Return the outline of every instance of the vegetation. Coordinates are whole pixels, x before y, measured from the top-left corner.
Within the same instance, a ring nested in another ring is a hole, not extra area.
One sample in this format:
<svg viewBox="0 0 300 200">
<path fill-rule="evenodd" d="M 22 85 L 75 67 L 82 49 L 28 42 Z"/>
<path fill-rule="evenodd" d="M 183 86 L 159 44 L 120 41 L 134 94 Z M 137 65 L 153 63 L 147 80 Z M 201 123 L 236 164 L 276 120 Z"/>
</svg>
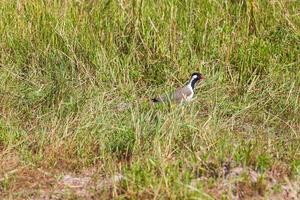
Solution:
<svg viewBox="0 0 300 200">
<path fill-rule="evenodd" d="M 1 0 L 0 8 L 0 199 L 37 199 L 53 194 L 58 182 L 68 173 L 82 176 L 84 170 L 90 171 L 94 180 L 108 178 L 120 173 L 124 178 L 118 182 L 89 190 L 84 197 L 70 189 L 60 190 L 61 199 L 87 198 L 172 199 L 199 199 L 266 198 L 299 195 L 300 160 L 300 3 L 296 1 L 274 0 L 270 1 L 252 0 L 220 1 L 216 0 L 128 1 L 96 1 L 80 0 L 58 1 L 37 1 Z M 154 105 L 148 100 L 152 97 L 182 85 L 194 71 L 201 71 L 207 78 L 197 86 L 195 98 L 192 103 L 181 105 Z"/>
</svg>

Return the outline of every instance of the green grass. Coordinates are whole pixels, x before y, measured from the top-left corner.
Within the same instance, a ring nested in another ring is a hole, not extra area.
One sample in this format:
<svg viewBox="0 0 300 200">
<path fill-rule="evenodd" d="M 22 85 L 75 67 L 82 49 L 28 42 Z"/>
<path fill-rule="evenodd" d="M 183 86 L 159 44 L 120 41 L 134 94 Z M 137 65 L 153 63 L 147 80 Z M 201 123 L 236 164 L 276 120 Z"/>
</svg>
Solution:
<svg viewBox="0 0 300 200">
<path fill-rule="evenodd" d="M 87 1 L 17 1 L 5 0 L 0 3 L 0 158 L 9 152 L 17 154 L 23 165 L 77 172 L 84 168 L 97 167 L 102 175 L 120 173 L 127 177 L 112 192 L 103 193 L 101 197 L 129 198 L 138 199 L 142 198 L 203 199 L 217 198 L 209 190 L 219 184 L 224 163 L 229 162 L 232 168 L 240 166 L 252 169 L 261 174 L 267 173 L 279 165 L 286 166 L 286 176 L 292 180 L 300 174 L 300 3 L 296 1 L 275 0 L 271 1 L 256 0 L 224 1 L 203 0 L 199 1 Z M 165 91 L 182 85 L 194 70 L 202 72 L 207 78 L 196 88 L 196 97 L 192 103 L 179 106 L 152 105 L 149 99 Z M 9 184 L 6 180 L 0 187 L 0 193 L 8 194 Z M 198 178 L 204 178 L 195 187 L 190 184 Z M 223 193 L 224 198 L 229 194 Z"/>
</svg>

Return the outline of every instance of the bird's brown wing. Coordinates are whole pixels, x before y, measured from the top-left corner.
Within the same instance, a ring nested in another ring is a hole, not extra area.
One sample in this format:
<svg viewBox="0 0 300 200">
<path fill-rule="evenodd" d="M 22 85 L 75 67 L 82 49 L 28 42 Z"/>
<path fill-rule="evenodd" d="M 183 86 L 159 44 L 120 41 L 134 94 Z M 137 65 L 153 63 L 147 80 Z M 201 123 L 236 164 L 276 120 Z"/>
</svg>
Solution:
<svg viewBox="0 0 300 200">
<path fill-rule="evenodd" d="M 168 101 L 172 102 L 179 103 L 184 100 L 193 93 L 192 92 L 186 85 L 185 87 L 179 88 L 178 87 L 174 93 L 167 94 L 156 97 L 158 98 L 152 99 L 152 101 L 157 102 L 168 102 Z"/>
<path fill-rule="evenodd" d="M 192 92 L 190 89 L 191 88 L 185 87 L 182 88 L 177 88 L 174 94 L 173 99 L 176 103 L 179 103 L 184 100 L 193 93 Z"/>
</svg>

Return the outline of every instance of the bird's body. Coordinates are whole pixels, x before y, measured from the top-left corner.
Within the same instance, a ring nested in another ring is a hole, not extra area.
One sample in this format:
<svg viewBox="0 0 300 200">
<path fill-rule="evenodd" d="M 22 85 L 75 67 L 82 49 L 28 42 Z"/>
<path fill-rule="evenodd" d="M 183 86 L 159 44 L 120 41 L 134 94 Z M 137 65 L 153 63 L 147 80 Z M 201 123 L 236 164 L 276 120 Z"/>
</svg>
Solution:
<svg viewBox="0 0 300 200">
<path fill-rule="evenodd" d="M 187 85 L 183 86 L 185 87 L 177 88 L 176 91 L 172 94 L 171 94 L 164 96 L 160 96 L 151 100 L 156 103 L 162 102 L 166 102 L 168 101 L 176 103 L 187 102 L 192 100 L 194 93 L 195 84 L 199 81 L 199 80 L 204 79 L 203 75 L 199 73 L 193 73 L 191 78 Z"/>
</svg>

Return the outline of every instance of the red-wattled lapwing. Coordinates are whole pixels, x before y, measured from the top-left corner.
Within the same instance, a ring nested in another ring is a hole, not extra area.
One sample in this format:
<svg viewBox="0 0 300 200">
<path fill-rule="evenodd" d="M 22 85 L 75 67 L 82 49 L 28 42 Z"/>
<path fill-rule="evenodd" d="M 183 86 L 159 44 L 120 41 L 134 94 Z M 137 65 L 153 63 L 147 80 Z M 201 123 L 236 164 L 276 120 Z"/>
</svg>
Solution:
<svg viewBox="0 0 300 200">
<path fill-rule="evenodd" d="M 169 95 L 164 96 L 160 96 L 151 100 L 155 103 L 164 102 L 168 102 L 168 101 L 172 102 L 179 103 L 187 101 L 191 101 L 194 94 L 194 92 L 195 84 L 199 81 L 205 79 L 205 78 L 201 73 L 197 72 L 196 72 L 191 75 L 191 78 L 187 85 L 183 86 L 185 87 L 177 88 L 175 92 Z"/>
</svg>

